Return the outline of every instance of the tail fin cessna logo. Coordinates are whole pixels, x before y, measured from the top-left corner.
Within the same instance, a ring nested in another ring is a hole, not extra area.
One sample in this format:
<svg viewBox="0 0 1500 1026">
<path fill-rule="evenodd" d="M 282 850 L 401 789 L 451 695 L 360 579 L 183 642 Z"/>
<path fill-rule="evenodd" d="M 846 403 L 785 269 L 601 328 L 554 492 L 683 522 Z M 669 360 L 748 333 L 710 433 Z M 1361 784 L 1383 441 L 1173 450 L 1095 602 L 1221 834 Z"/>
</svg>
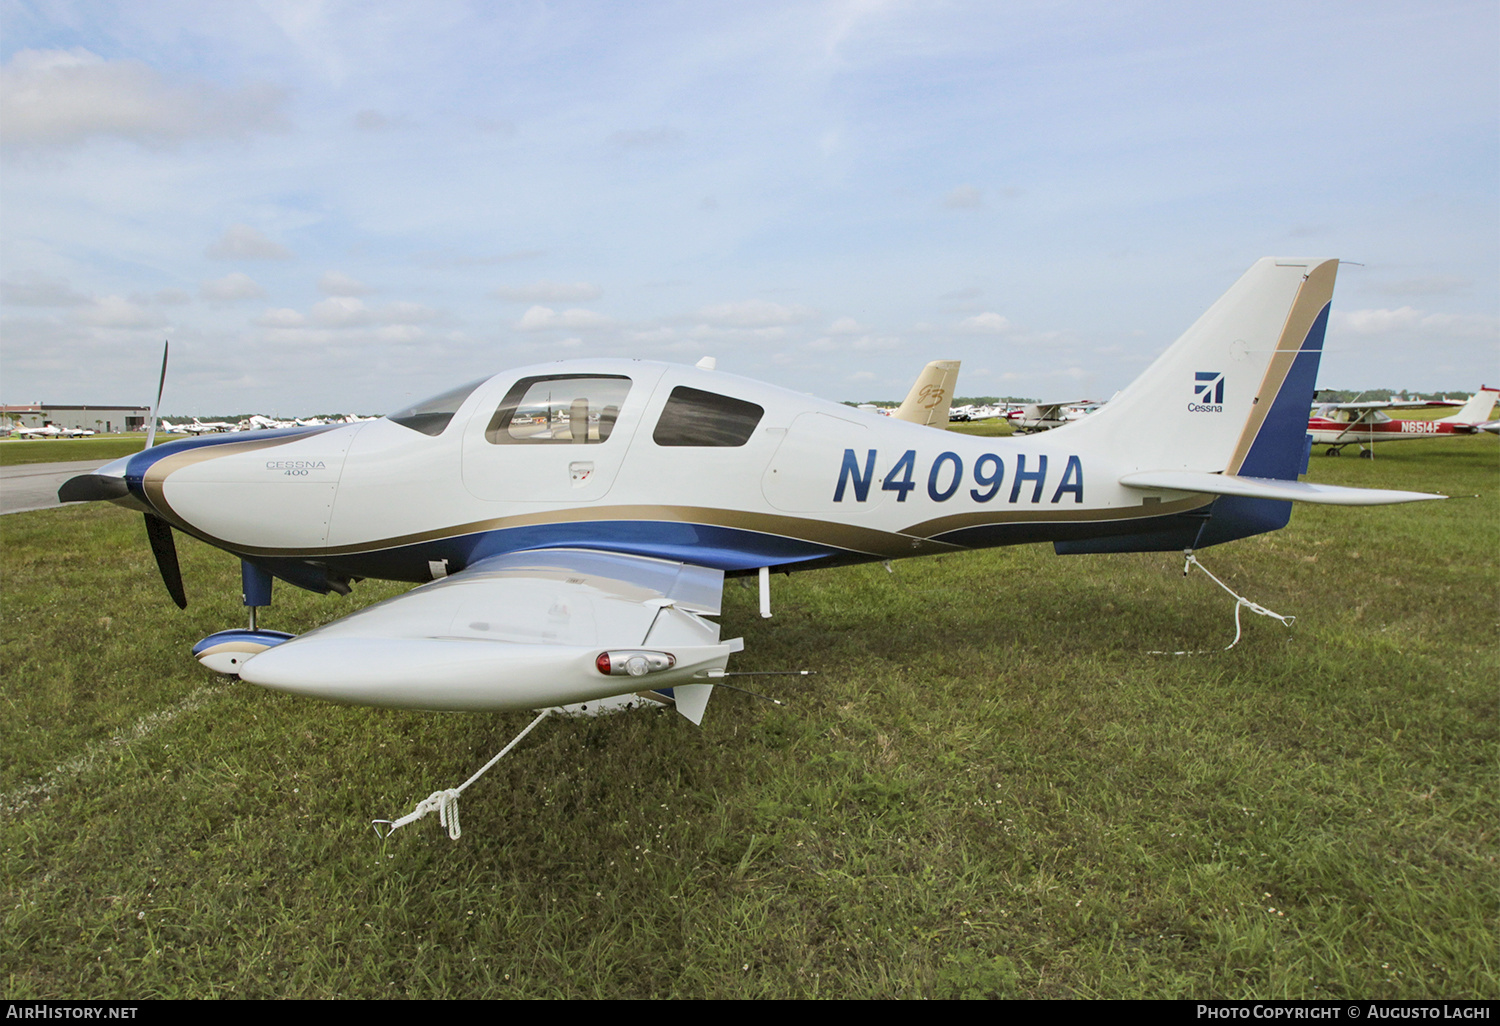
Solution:
<svg viewBox="0 0 1500 1026">
<path fill-rule="evenodd" d="M 1195 373 L 1194 395 L 1203 402 L 1189 402 L 1188 409 L 1193 412 L 1223 412 L 1224 372 L 1200 371 Z"/>
</svg>

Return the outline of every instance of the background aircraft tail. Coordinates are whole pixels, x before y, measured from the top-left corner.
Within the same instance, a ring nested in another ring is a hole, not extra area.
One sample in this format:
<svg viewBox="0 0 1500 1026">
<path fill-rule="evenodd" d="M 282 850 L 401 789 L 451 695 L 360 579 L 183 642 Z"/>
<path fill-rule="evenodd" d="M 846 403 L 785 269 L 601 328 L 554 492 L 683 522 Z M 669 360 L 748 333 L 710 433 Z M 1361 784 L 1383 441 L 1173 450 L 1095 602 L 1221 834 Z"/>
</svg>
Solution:
<svg viewBox="0 0 1500 1026">
<path fill-rule="evenodd" d="M 1481 425 L 1490 419 L 1497 400 L 1500 396 L 1500 390 L 1483 385 L 1480 390 L 1473 395 L 1457 413 L 1449 417 L 1442 418 L 1442 422 L 1475 426 Z"/>
<path fill-rule="evenodd" d="M 929 362 L 913 385 L 904 402 L 893 415 L 896 419 L 946 429 L 949 419 L 953 394 L 960 367 L 960 360 L 938 360 Z"/>
</svg>

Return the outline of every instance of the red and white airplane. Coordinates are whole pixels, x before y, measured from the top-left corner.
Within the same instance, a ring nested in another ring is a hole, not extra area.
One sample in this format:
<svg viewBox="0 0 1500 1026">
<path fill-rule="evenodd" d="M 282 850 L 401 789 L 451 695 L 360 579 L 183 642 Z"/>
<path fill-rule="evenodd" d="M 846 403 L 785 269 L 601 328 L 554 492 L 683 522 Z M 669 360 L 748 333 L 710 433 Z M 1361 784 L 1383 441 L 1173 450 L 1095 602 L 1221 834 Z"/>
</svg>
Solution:
<svg viewBox="0 0 1500 1026">
<path fill-rule="evenodd" d="M 1386 409 L 1427 407 L 1449 405 L 1444 403 L 1377 401 L 1320 405 L 1308 422 L 1308 431 L 1314 444 L 1327 445 L 1326 455 L 1335 456 L 1347 445 L 1358 445 L 1361 457 L 1371 457 L 1372 449 L 1365 447 L 1377 441 L 1404 440 L 1473 434 L 1483 429 L 1500 397 L 1500 389 L 1485 386 L 1473 395 L 1456 414 L 1441 419 L 1427 420 L 1396 420 L 1381 412 Z"/>
</svg>

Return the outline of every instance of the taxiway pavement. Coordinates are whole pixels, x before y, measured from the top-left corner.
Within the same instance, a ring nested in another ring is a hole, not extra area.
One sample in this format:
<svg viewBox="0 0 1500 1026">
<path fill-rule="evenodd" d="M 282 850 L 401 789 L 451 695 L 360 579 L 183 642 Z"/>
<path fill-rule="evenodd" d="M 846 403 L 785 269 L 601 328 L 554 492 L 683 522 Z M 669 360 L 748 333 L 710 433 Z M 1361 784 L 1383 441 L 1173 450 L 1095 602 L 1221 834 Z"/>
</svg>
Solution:
<svg viewBox="0 0 1500 1026">
<path fill-rule="evenodd" d="M 111 460 L 84 461 L 28 464 L 0 467 L 0 515 L 60 506 L 56 492 L 67 479 L 105 465 Z"/>
</svg>

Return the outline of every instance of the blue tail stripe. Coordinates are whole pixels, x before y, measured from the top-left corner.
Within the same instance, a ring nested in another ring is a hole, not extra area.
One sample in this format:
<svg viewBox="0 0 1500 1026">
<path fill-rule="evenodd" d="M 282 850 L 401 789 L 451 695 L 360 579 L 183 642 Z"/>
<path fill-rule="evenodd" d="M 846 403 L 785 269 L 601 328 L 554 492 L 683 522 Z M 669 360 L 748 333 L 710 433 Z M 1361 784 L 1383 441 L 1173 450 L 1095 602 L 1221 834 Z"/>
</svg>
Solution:
<svg viewBox="0 0 1500 1026">
<path fill-rule="evenodd" d="M 1238 472 L 1239 476 L 1295 480 L 1304 469 L 1309 408 L 1312 402 L 1330 307 L 1325 305 L 1311 326 Z"/>
</svg>

